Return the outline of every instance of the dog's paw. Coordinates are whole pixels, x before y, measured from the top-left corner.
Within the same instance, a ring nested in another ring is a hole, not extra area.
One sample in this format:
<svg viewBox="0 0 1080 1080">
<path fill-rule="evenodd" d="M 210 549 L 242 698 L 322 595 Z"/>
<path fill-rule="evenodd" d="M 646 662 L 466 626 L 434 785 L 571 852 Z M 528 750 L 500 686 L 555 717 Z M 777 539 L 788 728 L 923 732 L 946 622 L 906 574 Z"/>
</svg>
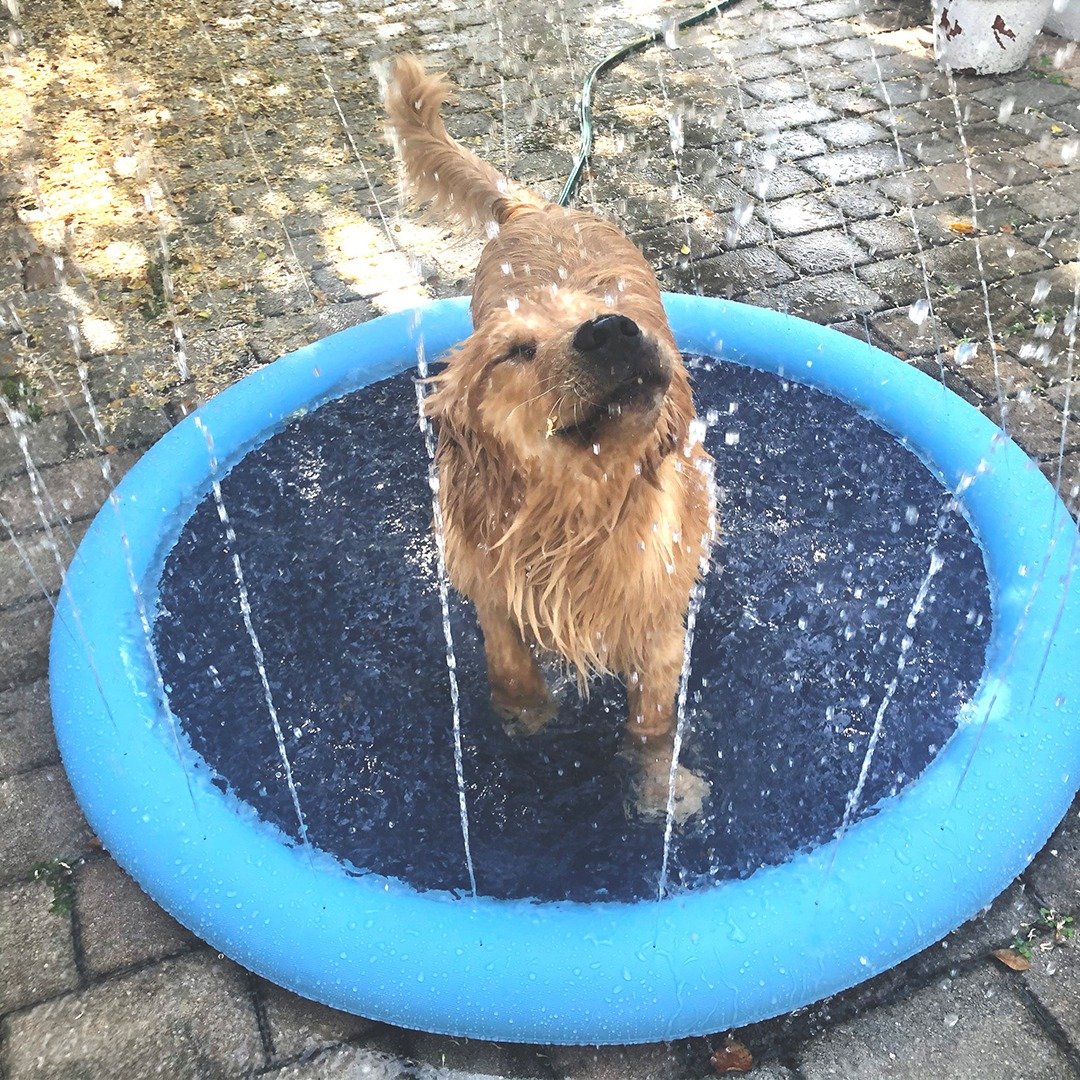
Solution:
<svg viewBox="0 0 1080 1080">
<path fill-rule="evenodd" d="M 543 692 L 528 698 L 518 695 L 511 696 L 502 694 L 497 691 L 492 692 L 491 703 L 495 712 L 503 721 L 505 731 L 512 737 L 527 737 L 539 733 L 557 714 L 557 703 L 552 695 L 545 688 Z"/>
<path fill-rule="evenodd" d="M 670 765 L 659 766 L 649 762 L 640 771 L 634 786 L 632 803 L 629 808 L 645 821 L 664 821 L 667 817 L 670 787 Z M 679 827 L 701 812 L 704 802 L 711 790 L 711 785 L 703 777 L 682 765 L 677 765 L 674 785 L 673 820 Z"/>
</svg>

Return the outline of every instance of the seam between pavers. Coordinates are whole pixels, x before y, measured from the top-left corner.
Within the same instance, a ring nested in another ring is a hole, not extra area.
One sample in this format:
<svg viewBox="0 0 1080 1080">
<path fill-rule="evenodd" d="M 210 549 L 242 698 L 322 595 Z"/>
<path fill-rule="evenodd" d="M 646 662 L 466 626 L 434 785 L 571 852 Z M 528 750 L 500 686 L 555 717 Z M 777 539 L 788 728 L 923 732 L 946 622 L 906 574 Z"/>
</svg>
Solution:
<svg viewBox="0 0 1080 1080">
<path fill-rule="evenodd" d="M 253 1011 L 263 1051 L 265 1068 L 269 1069 L 274 1061 L 275 1055 L 272 1031 L 269 1024 L 265 1006 L 254 975 L 251 971 L 244 968 L 244 982 L 246 989 L 249 1003 Z"/>
<path fill-rule="evenodd" d="M 83 944 L 82 926 L 78 913 L 78 887 L 73 885 L 76 894 L 71 905 L 72 936 L 76 970 L 79 980 L 80 989 L 91 984 L 95 981 L 89 974 L 90 969 Z M 99 854 L 80 860 L 82 865 L 99 861 L 103 861 L 106 856 L 102 848 Z"/>
<path fill-rule="evenodd" d="M 46 591 L 38 588 L 36 593 L 28 599 L 17 600 L 11 603 L 0 605 L 0 613 L 14 613 L 45 600 L 55 612 L 56 603 L 60 590 L 52 591 Z M 18 685 L 25 685 L 21 683 L 7 688 L 8 690 L 13 689 Z M 31 679 L 26 682 L 34 682 L 39 680 Z"/>
<path fill-rule="evenodd" d="M 205 955 L 221 957 L 225 956 L 200 939 L 197 944 L 170 955 L 144 961 L 83 981 L 80 973 L 80 984 L 77 988 L 50 995 L 29 1004 L 10 1009 L 0 1014 L 0 1022 L 25 1014 L 41 1006 L 54 1003 L 95 989 L 100 986 L 120 980 L 183 957 Z M 236 964 L 240 969 L 246 972 L 241 965 Z"/>
<path fill-rule="evenodd" d="M 1063 1027 L 1054 1015 L 1035 995 L 1026 982 L 1019 980 L 1009 980 L 1009 986 L 1015 996 L 1030 1015 L 1043 1033 L 1062 1053 L 1067 1059 L 1076 1076 L 1080 1079 L 1080 1052 L 1073 1045 Z"/>
</svg>

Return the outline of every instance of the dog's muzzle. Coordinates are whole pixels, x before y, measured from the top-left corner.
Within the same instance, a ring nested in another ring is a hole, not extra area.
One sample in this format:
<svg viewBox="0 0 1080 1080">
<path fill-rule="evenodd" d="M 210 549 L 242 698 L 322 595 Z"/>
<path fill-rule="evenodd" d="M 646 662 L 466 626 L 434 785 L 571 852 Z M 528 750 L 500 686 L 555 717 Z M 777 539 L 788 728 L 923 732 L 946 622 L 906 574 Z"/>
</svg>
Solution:
<svg viewBox="0 0 1080 1080">
<path fill-rule="evenodd" d="M 653 404 L 665 393 L 672 377 L 670 367 L 663 359 L 655 342 L 631 319 L 623 315 L 609 314 L 584 322 L 575 333 L 572 344 L 579 357 L 581 371 L 588 375 L 602 393 L 605 404 L 630 405 L 638 403 Z"/>
</svg>

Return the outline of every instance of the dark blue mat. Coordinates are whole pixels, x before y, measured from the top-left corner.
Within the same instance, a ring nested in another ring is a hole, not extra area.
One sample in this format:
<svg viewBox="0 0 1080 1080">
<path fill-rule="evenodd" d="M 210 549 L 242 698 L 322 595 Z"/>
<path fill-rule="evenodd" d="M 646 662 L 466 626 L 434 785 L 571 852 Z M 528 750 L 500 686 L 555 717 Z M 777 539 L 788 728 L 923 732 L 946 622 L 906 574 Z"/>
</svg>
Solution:
<svg viewBox="0 0 1080 1080">
<path fill-rule="evenodd" d="M 703 818 L 676 836 L 670 878 L 686 888 L 743 875 L 834 835 L 859 774 L 874 718 L 890 681 L 899 674 L 858 814 L 915 779 L 954 729 L 957 712 L 980 678 L 990 627 L 987 585 L 981 552 L 947 494 L 918 460 L 887 434 L 831 397 L 752 369 L 708 360 L 692 361 L 699 414 L 716 413 L 708 444 L 716 459 L 724 536 L 709 580 L 694 646 L 684 761 L 708 776 L 714 790 Z M 449 694 L 430 522 L 431 506 L 411 372 L 352 393 L 291 424 L 236 465 L 222 484 L 310 841 L 354 866 L 405 880 L 419 888 L 467 889 L 453 760 Z M 556 723 L 532 740 L 512 741 L 489 710 L 479 634 L 469 607 L 455 598 L 452 617 L 461 690 L 466 782 L 477 884 L 486 896 L 585 900 L 654 897 L 662 852 L 662 827 L 627 818 L 628 765 L 617 753 L 626 706 L 621 686 L 599 684 L 586 705 L 568 688 Z M 240 606 L 232 562 L 216 504 L 207 496 L 185 526 L 162 575 L 155 641 L 173 707 L 194 747 L 234 793 L 292 836 L 298 825 Z M 944 561 L 913 630 L 905 624 L 929 565 L 931 546 Z M 913 639 L 897 672 L 904 636 Z"/>
</svg>

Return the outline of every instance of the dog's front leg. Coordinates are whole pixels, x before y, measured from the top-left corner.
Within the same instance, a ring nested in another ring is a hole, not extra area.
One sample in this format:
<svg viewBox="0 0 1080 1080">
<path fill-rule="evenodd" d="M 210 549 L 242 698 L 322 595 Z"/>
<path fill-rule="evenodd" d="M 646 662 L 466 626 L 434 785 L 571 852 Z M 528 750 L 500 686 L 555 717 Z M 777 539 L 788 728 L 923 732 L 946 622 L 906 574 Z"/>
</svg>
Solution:
<svg viewBox="0 0 1080 1080">
<path fill-rule="evenodd" d="M 672 785 L 676 701 L 683 662 L 684 633 L 681 626 L 671 632 L 654 637 L 641 670 L 627 675 L 628 711 L 627 740 L 634 757 L 637 773 L 634 792 L 634 809 L 646 819 L 665 818 L 672 786 L 674 795 L 673 816 L 680 825 L 699 812 L 710 789 L 707 781 L 681 764 L 677 766 Z"/>
<path fill-rule="evenodd" d="M 556 713 L 556 704 L 544 680 L 536 660 L 517 627 L 507 614 L 477 602 L 476 609 L 483 634 L 492 706 L 497 714 L 506 721 L 509 733 L 531 735 L 539 732 Z"/>
</svg>

